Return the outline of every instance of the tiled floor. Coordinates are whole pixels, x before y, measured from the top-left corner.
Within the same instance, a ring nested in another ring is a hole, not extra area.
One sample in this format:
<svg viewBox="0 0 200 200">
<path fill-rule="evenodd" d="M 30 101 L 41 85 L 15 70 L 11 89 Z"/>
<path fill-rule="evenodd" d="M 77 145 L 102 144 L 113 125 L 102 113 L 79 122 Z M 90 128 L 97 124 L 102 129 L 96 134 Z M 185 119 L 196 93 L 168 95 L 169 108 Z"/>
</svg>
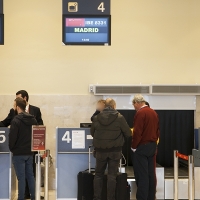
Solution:
<svg viewBox="0 0 200 200">
<path fill-rule="evenodd" d="M 56 198 L 55 194 L 55 190 L 50 190 L 49 193 L 49 200 L 55 200 Z M 41 192 L 41 195 L 44 196 L 44 194 L 45 193 Z M 12 200 L 17 200 L 17 195 L 16 197 Z"/>
</svg>

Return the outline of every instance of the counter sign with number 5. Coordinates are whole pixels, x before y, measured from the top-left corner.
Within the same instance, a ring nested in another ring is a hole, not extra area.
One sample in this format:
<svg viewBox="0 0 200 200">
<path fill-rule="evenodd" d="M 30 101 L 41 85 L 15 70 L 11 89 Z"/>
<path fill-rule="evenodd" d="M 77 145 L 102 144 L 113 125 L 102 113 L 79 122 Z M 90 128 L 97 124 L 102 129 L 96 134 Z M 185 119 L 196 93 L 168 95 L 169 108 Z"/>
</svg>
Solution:
<svg viewBox="0 0 200 200">
<path fill-rule="evenodd" d="M 104 12 L 105 11 L 104 2 L 101 2 L 97 9 L 101 11 L 102 12 Z"/>
<path fill-rule="evenodd" d="M 4 133 L 5 134 L 5 131 L 0 131 L 0 138 L 0 143 L 4 143 L 6 140 L 6 139 L 5 135 L 2 135 L 1 134 Z"/>
<path fill-rule="evenodd" d="M 62 141 L 67 141 L 67 143 L 70 143 L 71 142 L 70 133 L 69 131 L 66 131 L 62 138 Z"/>
</svg>

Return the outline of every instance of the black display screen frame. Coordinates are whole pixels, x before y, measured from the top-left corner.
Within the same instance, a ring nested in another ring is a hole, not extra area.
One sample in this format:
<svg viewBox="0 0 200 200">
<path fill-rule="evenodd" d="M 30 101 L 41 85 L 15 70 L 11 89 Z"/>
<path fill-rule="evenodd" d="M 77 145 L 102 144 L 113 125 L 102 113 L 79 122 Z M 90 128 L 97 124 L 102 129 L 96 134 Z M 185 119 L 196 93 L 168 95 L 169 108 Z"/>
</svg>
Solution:
<svg viewBox="0 0 200 200">
<path fill-rule="evenodd" d="M 4 45 L 4 14 L 0 14 L 0 45 Z"/>
<path fill-rule="evenodd" d="M 90 45 L 105 46 L 110 46 L 111 44 L 111 15 L 73 15 L 69 14 L 71 15 L 64 14 L 62 18 L 62 41 L 64 45 L 77 45 L 86 46 Z M 66 18 L 107 18 L 108 20 L 108 34 L 107 32 L 108 41 L 107 43 L 103 42 L 66 42 L 65 28 L 66 26 L 65 27 Z"/>
</svg>

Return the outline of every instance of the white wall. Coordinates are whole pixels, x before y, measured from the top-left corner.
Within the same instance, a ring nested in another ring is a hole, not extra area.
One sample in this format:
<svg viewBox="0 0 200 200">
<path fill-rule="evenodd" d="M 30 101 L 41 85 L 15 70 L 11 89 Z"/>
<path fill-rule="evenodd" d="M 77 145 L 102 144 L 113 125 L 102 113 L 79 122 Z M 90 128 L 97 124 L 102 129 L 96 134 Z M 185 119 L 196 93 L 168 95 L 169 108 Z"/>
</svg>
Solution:
<svg viewBox="0 0 200 200">
<path fill-rule="evenodd" d="M 0 94 L 13 94 L 18 90 L 24 88 L 31 94 L 88 94 L 88 87 L 89 83 L 113 84 L 130 84 L 145 83 L 149 84 L 153 83 L 162 84 L 190 84 L 199 83 L 200 66 L 200 42 L 199 38 L 200 32 L 200 0 L 158 0 L 137 0 L 111 1 L 112 27 L 112 46 L 108 47 L 88 46 L 83 47 L 79 46 L 62 46 L 62 0 L 36 0 L 32 1 L 22 0 L 4 0 L 5 28 L 5 45 L 0 47 Z"/>
<path fill-rule="evenodd" d="M 152 108 L 156 110 L 196 110 L 196 96 L 175 96 L 177 95 L 172 96 L 168 96 L 164 95 L 165 96 L 160 96 L 156 95 L 156 96 L 147 95 L 143 95 L 146 101 L 149 102 L 149 103 L 151 107 Z M 117 105 L 117 109 L 121 109 L 125 110 L 125 109 L 129 110 L 130 109 L 134 109 L 133 104 L 132 106 L 132 101 L 134 97 L 134 95 L 129 95 L 131 96 L 125 95 L 126 96 L 119 95 L 111 96 L 113 95 L 107 96 L 106 95 L 102 97 L 105 99 L 108 98 L 112 98 L 116 101 Z"/>
</svg>

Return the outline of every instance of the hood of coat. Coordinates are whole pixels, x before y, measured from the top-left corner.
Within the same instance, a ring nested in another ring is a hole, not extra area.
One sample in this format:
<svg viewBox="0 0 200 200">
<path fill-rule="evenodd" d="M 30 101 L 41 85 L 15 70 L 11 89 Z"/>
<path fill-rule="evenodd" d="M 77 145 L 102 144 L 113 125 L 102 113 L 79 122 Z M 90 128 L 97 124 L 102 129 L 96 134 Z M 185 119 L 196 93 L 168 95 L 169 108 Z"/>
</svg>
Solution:
<svg viewBox="0 0 200 200">
<path fill-rule="evenodd" d="M 34 116 L 29 114 L 30 113 L 23 112 L 21 113 L 20 113 L 14 117 L 19 120 L 26 125 L 32 126 L 30 125 L 36 125 L 37 124 L 36 120 Z"/>
<path fill-rule="evenodd" d="M 114 121 L 115 121 L 118 116 L 118 111 L 114 109 L 113 109 L 110 107 L 106 107 L 101 113 L 97 115 L 97 118 L 100 124 L 105 125 L 103 126 L 109 125 Z"/>
</svg>

